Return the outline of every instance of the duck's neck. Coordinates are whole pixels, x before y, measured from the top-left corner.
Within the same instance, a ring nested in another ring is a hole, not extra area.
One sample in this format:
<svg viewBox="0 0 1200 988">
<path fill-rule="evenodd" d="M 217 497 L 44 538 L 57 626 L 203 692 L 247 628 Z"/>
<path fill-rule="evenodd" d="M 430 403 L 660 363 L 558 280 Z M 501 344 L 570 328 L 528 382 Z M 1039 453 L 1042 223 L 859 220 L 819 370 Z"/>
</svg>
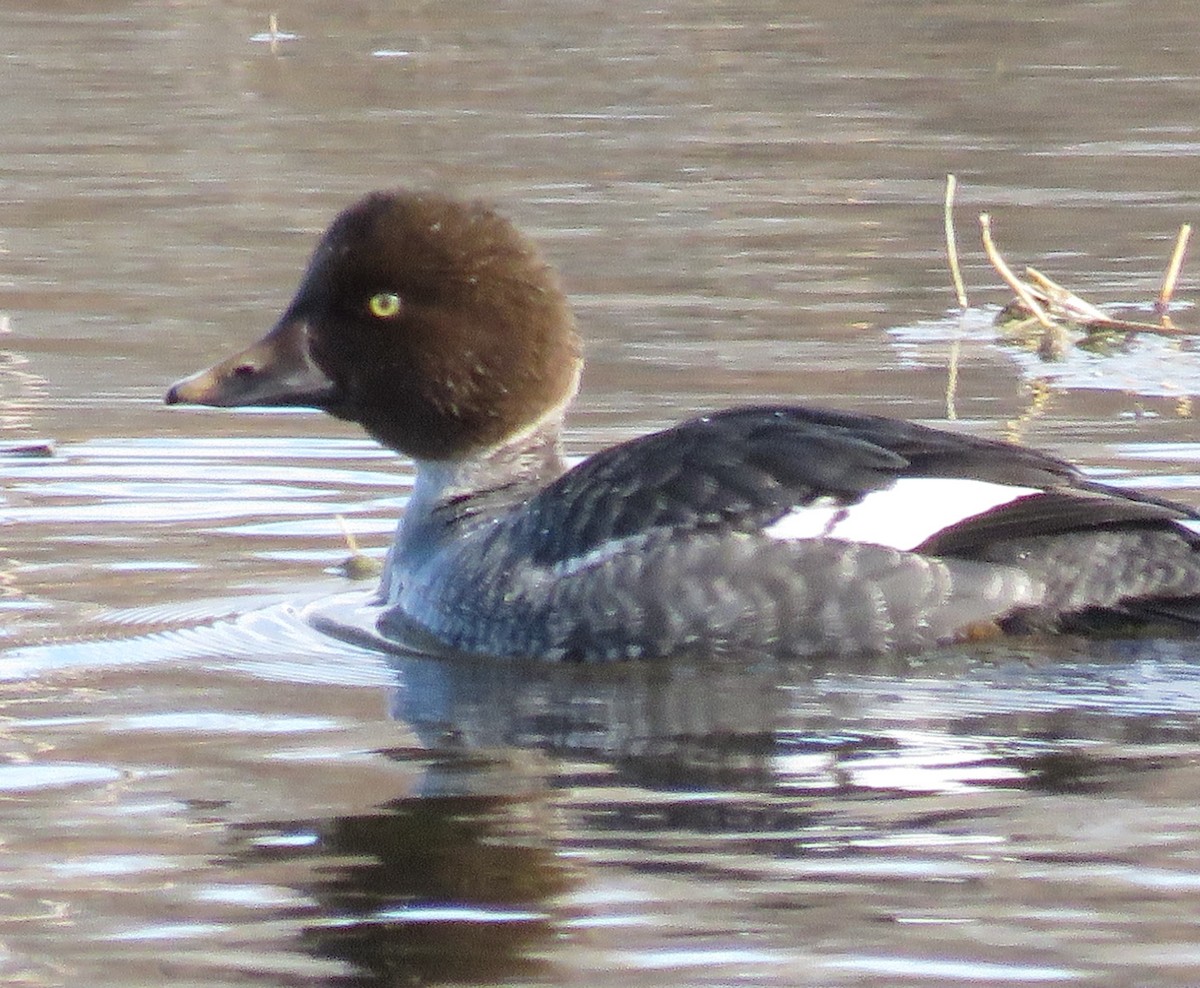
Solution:
<svg viewBox="0 0 1200 988">
<path fill-rule="evenodd" d="M 562 416 L 541 421 L 532 429 L 497 447 L 458 459 L 417 462 L 417 473 L 412 496 L 406 513 L 419 515 L 445 510 L 448 506 L 485 501 L 490 505 L 495 501 L 503 503 L 520 501 L 564 472 L 566 468 L 561 445 Z"/>
<path fill-rule="evenodd" d="M 476 524 L 484 525 L 509 508 L 524 501 L 566 470 L 561 444 L 562 411 L 539 421 L 534 427 L 497 447 L 454 460 L 418 461 L 413 492 L 400 524 L 392 556 L 393 565 L 400 563 L 402 569 L 412 571 L 446 547 L 447 541 L 474 529 Z"/>
<path fill-rule="evenodd" d="M 546 409 L 538 419 L 497 446 L 452 459 L 416 461 L 417 473 L 412 496 L 400 529 L 400 542 L 409 527 L 434 522 L 442 525 L 451 524 L 481 513 L 497 511 L 520 502 L 562 474 L 566 469 L 561 440 L 564 417 L 578 390 L 583 361 L 576 359 L 571 379 L 556 404 Z"/>
</svg>

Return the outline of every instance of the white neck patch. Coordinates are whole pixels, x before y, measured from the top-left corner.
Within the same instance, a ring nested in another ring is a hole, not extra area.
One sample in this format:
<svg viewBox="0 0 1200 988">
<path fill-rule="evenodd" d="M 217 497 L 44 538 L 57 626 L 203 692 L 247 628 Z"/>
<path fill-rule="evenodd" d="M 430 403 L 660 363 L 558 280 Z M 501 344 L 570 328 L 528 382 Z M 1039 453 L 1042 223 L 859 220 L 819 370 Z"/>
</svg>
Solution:
<svg viewBox="0 0 1200 988">
<path fill-rule="evenodd" d="M 913 477 L 899 479 L 889 488 L 869 493 L 856 504 L 844 505 L 829 497 L 819 498 L 811 504 L 794 508 L 764 530 L 764 535 L 781 540 L 793 540 L 825 538 L 880 545 L 906 551 L 913 549 L 938 533 L 954 525 L 1025 497 L 1044 493 L 1043 489 L 1016 486 L 964 478 L 933 478 Z"/>
</svg>

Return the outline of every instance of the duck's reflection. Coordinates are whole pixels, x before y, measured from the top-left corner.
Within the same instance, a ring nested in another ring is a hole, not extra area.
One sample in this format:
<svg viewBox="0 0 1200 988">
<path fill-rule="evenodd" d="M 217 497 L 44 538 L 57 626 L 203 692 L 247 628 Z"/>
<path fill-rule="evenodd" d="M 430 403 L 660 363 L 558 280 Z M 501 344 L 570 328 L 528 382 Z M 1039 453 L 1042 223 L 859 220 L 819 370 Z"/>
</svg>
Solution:
<svg viewBox="0 0 1200 988">
<path fill-rule="evenodd" d="M 586 924 L 589 897 L 614 876 L 667 875 L 728 897 L 779 874 L 820 874 L 813 887 L 800 877 L 786 888 L 793 909 L 840 895 L 848 911 L 876 909 L 880 888 L 860 880 L 864 848 L 896 846 L 921 867 L 887 894 L 920 897 L 923 868 L 968 867 L 944 848 L 990 841 L 1025 793 L 1132 791 L 1162 768 L 1162 740 L 1200 735 L 1194 718 L 1163 717 L 1163 705 L 1183 706 L 1200 685 L 1193 658 L 1161 644 L 1109 643 L 1060 649 L 975 648 L 910 659 L 841 660 L 835 665 L 710 660 L 580 666 L 392 655 L 391 713 L 421 745 L 379 755 L 423 764 L 417 790 L 397 800 L 382 792 L 376 814 L 313 822 L 311 845 L 282 853 L 253 833 L 248 857 L 285 853 L 310 856 L 314 880 L 303 890 L 319 904 L 302 940 L 313 956 L 354 964 L 359 984 L 558 982 L 555 946 Z M 702 905 L 678 903 L 693 919 L 702 923 Z M 1174 669 L 1166 693 L 1156 685 L 1166 667 Z"/>
<path fill-rule="evenodd" d="M 244 827 L 238 835 L 240 867 L 250 870 L 274 867 L 305 870 L 312 877 L 299 888 L 314 905 L 301 920 L 300 947 L 325 961 L 342 962 L 349 975 L 331 979 L 336 984 L 395 986 L 436 983 L 497 983 L 514 978 L 540 978 L 546 974 L 538 947 L 554 938 L 554 924 L 546 904 L 570 885 L 570 869 L 558 856 L 541 816 L 549 810 L 543 797 L 522 794 L 514 797 L 493 796 L 427 797 L 382 801 L 376 813 L 300 824 L 294 821 Z M 305 840 L 289 841 L 300 826 Z"/>
<path fill-rule="evenodd" d="M 428 745 L 475 748 L 513 747 L 589 756 L 616 763 L 651 758 L 682 765 L 697 762 L 707 765 L 720 758 L 766 753 L 770 748 L 785 697 L 780 684 L 801 670 L 770 661 L 759 664 L 687 660 L 590 666 L 460 660 L 395 659 L 398 684 L 392 700 L 392 716 L 416 729 Z"/>
<path fill-rule="evenodd" d="M 688 662 L 592 667 L 395 657 L 392 714 L 415 731 L 426 748 L 379 753 L 387 758 L 424 760 L 419 793 L 392 800 L 383 792 L 375 814 L 313 821 L 283 821 L 246 827 L 237 835 L 239 864 L 252 871 L 270 865 L 309 876 L 300 889 L 315 905 L 300 937 L 305 949 L 321 959 L 345 962 L 359 971 L 347 984 L 377 985 L 556 980 L 549 960 L 573 909 L 569 902 L 581 879 L 573 859 L 578 850 L 610 840 L 622 855 L 635 854 L 669 814 L 668 827 L 710 831 L 757 825 L 744 799 L 681 801 L 680 792 L 750 792 L 768 785 L 776 717 L 784 697 L 779 687 L 780 667 Z M 631 802 L 619 794 L 636 790 L 644 795 Z"/>
</svg>

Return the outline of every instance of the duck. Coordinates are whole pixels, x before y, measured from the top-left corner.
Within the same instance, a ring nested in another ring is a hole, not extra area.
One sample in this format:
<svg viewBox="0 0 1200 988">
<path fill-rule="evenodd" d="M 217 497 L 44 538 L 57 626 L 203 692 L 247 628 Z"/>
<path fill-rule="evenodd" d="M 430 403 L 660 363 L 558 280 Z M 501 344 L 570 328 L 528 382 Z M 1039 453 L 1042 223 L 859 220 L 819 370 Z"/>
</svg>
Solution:
<svg viewBox="0 0 1200 988">
<path fill-rule="evenodd" d="M 582 366 L 579 332 L 559 277 L 534 243 L 488 204 L 404 189 L 371 193 L 342 211 L 319 239 L 293 299 L 267 334 L 246 349 L 169 387 L 166 403 L 221 407 L 306 406 L 358 424 L 378 442 L 415 462 L 415 480 L 377 591 L 378 630 L 391 641 L 417 634 L 454 654 L 585 662 L 655 658 L 683 654 L 803 657 L 911 653 L 997 635 L 1088 634 L 1111 628 L 1200 627 L 1200 541 L 1191 507 L 1091 479 L 1071 463 L 1031 448 L 875 415 L 789 403 L 716 410 L 602 450 L 570 466 L 564 451 L 562 422 L 578 388 Z"/>
</svg>

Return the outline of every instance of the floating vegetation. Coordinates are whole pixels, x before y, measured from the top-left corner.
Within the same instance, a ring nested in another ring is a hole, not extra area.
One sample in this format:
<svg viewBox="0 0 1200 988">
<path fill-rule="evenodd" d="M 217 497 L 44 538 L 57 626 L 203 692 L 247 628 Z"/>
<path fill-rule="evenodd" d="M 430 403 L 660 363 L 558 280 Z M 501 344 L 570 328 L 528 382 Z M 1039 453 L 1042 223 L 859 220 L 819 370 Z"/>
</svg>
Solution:
<svg viewBox="0 0 1200 988">
<path fill-rule="evenodd" d="M 342 516 L 338 514 L 337 519 L 347 546 L 351 554 L 333 569 L 337 572 L 352 580 L 363 580 L 379 578 L 384 567 L 380 560 L 368 556 L 362 552 L 354 535 L 350 530 Z"/>
<path fill-rule="evenodd" d="M 1015 293 L 1015 298 L 1001 310 L 995 320 L 1004 338 L 1023 344 L 1047 360 L 1060 359 L 1069 345 L 1100 353 L 1113 352 L 1131 334 L 1144 334 L 1178 338 L 1199 332 L 1175 326 L 1168 314 L 1191 234 L 1191 224 L 1182 224 L 1153 308 L 1160 318 L 1158 322 L 1121 319 L 1109 314 L 1032 267 L 1025 267 L 1023 278 L 1017 276 L 1001 254 L 993 239 L 990 215 L 986 212 L 979 215 L 982 243 L 988 259 L 1001 278 Z M 959 305 L 967 309 L 967 300 L 959 267 L 953 222 L 953 199 L 956 187 L 955 176 L 949 175 L 947 179 L 944 213 L 947 255 Z"/>
</svg>

